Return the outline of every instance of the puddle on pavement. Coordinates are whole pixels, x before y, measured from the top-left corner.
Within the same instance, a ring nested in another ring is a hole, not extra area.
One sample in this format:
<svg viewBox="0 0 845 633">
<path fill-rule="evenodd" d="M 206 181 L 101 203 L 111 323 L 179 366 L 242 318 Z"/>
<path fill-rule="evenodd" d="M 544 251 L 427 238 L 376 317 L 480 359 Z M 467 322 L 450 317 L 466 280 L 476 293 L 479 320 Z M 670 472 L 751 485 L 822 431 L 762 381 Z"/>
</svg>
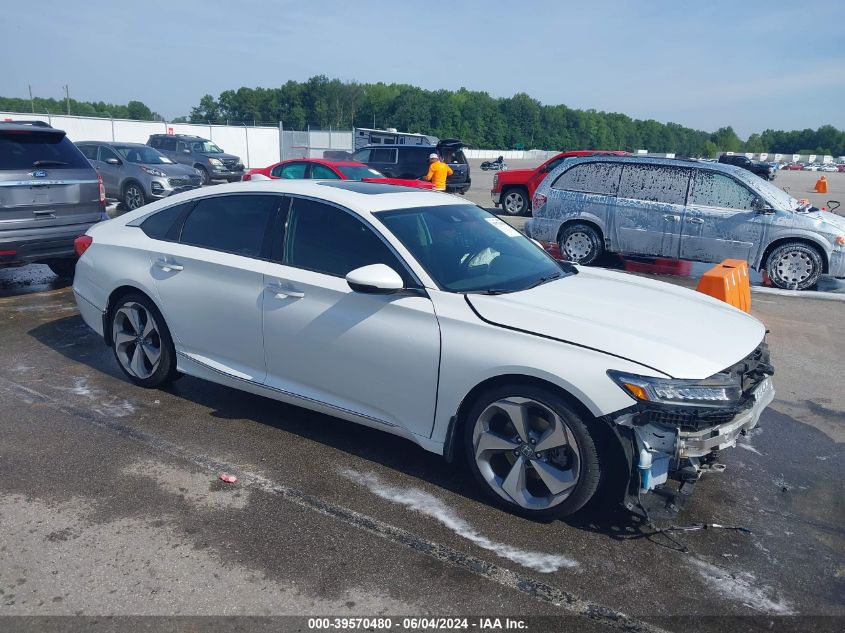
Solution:
<svg viewBox="0 0 845 633">
<path fill-rule="evenodd" d="M 61 279 L 54 274 L 47 265 L 31 264 L 26 266 L 11 268 L 0 268 L 0 297 L 8 297 L 47 291 L 66 287 L 71 285 L 71 280 Z"/>
</svg>

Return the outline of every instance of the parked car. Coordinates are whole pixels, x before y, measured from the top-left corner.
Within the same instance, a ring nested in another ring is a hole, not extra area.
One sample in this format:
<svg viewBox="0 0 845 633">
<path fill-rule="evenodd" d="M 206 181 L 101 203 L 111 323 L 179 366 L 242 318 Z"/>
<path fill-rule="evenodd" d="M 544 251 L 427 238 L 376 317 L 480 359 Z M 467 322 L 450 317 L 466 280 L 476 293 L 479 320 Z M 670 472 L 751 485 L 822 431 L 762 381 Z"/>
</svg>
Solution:
<svg viewBox="0 0 845 633">
<path fill-rule="evenodd" d="M 802 169 L 808 171 L 818 171 L 820 167 L 820 165 L 816 163 L 805 163 L 807 164 L 803 164 Z"/>
<path fill-rule="evenodd" d="M 454 173 L 447 178 L 446 186 L 448 192 L 464 194 L 468 191 L 471 185 L 470 167 L 462 150 L 462 142 L 456 139 L 443 139 L 436 145 L 372 145 L 356 150 L 353 154 L 353 160 L 372 167 L 390 178 L 413 179 L 423 178 L 428 173 L 430 153 L 437 153 L 452 169 Z"/>
<path fill-rule="evenodd" d="M 36 263 L 47 264 L 54 273 L 61 277 L 73 277 L 76 258 L 73 241 L 94 224 L 106 218 L 103 184 L 93 167 L 67 137 L 65 132 L 40 121 L 0 122 L 0 268 Z"/>
<path fill-rule="evenodd" d="M 722 154 L 718 160 L 719 163 L 733 165 L 747 170 L 767 180 L 774 180 L 776 171 L 769 163 L 753 161 L 741 154 Z"/>
<path fill-rule="evenodd" d="M 788 170 L 802 170 L 804 166 L 800 163 L 789 163 L 783 167 L 783 169 Z"/>
<path fill-rule="evenodd" d="M 211 141 L 198 136 L 177 134 L 172 135 L 164 134 L 154 134 L 149 137 L 147 145 L 156 149 L 175 162 L 191 166 L 199 170 L 203 180 L 203 184 L 208 184 L 214 180 L 224 180 L 232 182 L 241 180 L 244 169 L 239 157 L 234 155 L 225 153 L 221 148 Z"/>
<path fill-rule="evenodd" d="M 333 161 L 322 159 L 301 158 L 283 161 L 263 168 L 256 168 L 248 170 L 243 177 L 244 181 L 256 180 L 279 179 L 349 180 L 355 180 L 397 185 L 429 190 L 433 189 L 433 183 L 416 179 L 408 179 L 388 178 L 378 171 L 364 164 L 353 161 Z"/>
<path fill-rule="evenodd" d="M 533 219 L 526 224 L 527 235 L 542 242 L 559 244 L 561 253 L 569 260 L 590 265 L 605 251 L 633 255 L 654 256 L 716 263 L 728 258 L 747 260 L 752 268 L 765 271 L 777 287 L 802 290 L 813 286 L 823 272 L 845 278 L 845 218 L 800 203 L 770 183 L 734 166 L 693 161 L 628 157 L 596 157 L 570 160 L 550 174 L 535 194 Z"/>
<path fill-rule="evenodd" d="M 107 197 L 119 200 L 127 210 L 134 210 L 150 201 L 168 196 L 172 194 L 201 186 L 203 178 L 197 169 L 174 162 L 156 150 L 143 144 L 131 143 L 114 143 L 87 141 L 75 144 L 95 168 L 102 179 Z"/>
<path fill-rule="evenodd" d="M 841 163 L 836 165 L 838 171 L 841 172 L 845 172 L 845 163 Z"/>
<path fill-rule="evenodd" d="M 565 159 L 573 157 L 599 155 L 629 155 L 625 152 L 601 150 L 577 150 L 563 152 L 551 158 L 535 169 L 513 169 L 495 174 L 491 191 L 491 198 L 496 207 L 501 206 L 504 213 L 516 216 L 530 214 L 531 208 L 531 201 L 536 190 L 547 174 L 561 164 Z"/>
<path fill-rule="evenodd" d="M 824 164 L 819 167 L 819 172 L 832 173 L 837 172 L 838 170 L 837 166 L 833 164 Z"/>
<path fill-rule="evenodd" d="M 755 426 L 774 394 L 762 322 L 699 292 L 614 271 L 582 268 L 553 260 L 537 245 L 487 211 L 452 196 L 376 183 L 275 180 L 233 184 L 178 194 L 95 227 L 79 240 L 81 256 L 73 289 L 83 320 L 106 341 L 125 377 L 140 387 L 160 388 L 184 373 L 396 434 L 450 460 L 463 457 L 483 490 L 507 508 L 535 517 L 573 514 L 599 491 L 602 504 L 625 502 L 636 508 L 638 495 L 656 487 L 671 491 L 667 477 L 693 483 L 721 450 L 734 445 L 739 434 Z M 684 327 L 666 328 L 667 314 Z"/>
</svg>

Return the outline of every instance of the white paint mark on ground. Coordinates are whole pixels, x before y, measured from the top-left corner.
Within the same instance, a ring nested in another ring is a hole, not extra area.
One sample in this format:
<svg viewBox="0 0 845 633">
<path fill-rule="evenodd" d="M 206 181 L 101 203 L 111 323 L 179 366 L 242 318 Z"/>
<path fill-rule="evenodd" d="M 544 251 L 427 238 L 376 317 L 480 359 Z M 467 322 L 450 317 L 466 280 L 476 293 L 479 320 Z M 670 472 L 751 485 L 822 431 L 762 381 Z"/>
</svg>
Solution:
<svg viewBox="0 0 845 633">
<path fill-rule="evenodd" d="M 74 387 L 70 389 L 71 393 L 82 396 L 93 396 L 93 392 L 88 388 L 86 378 L 74 378 Z"/>
<path fill-rule="evenodd" d="M 792 615 L 797 614 L 786 601 L 778 601 L 770 597 L 772 592 L 771 588 L 764 586 L 758 587 L 753 584 L 757 581 L 754 575 L 749 572 L 731 572 L 697 559 L 692 558 L 691 562 L 704 580 L 720 594 L 725 598 L 739 602 L 749 608 L 759 612 L 780 615 Z"/>
<path fill-rule="evenodd" d="M 562 568 L 572 568 L 579 565 L 576 561 L 563 555 L 523 550 L 512 546 L 493 541 L 480 533 L 467 522 L 459 517 L 454 510 L 437 497 L 417 488 L 400 488 L 385 484 L 375 473 L 363 473 L 350 469 L 343 469 L 340 474 L 354 482 L 364 486 L 377 496 L 405 506 L 415 511 L 435 519 L 460 536 L 499 556 L 539 572 L 550 573 Z"/>
<path fill-rule="evenodd" d="M 91 409 L 101 415 L 109 417 L 124 417 L 135 413 L 136 409 L 134 405 L 125 399 L 113 397 L 114 396 L 102 398 L 107 393 L 101 390 L 93 389 L 88 386 L 86 378 L 82 377 L 75 377 L 73 388 L 65 388 L 65 390 L 75 395 L 87 398 L 93 402 Z"/>
</svg>

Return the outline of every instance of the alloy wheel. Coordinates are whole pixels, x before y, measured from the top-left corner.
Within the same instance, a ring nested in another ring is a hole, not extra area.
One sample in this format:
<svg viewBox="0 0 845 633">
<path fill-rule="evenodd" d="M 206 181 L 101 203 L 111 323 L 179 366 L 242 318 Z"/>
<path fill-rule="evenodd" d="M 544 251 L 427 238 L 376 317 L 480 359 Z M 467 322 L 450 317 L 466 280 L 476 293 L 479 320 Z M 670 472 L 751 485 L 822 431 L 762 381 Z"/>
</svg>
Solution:
<svg viewBox="0 0 845 633">
<path fill-rule="evenodd" d="M 510 192 L 505 196 L 503 206 L 506 212 L 512 215 L 519 215 L 523 212 L 525 205 L 525 201 L 523 195 L 517 192 Z"/>
<path fill-rule="evenodd" d="M 160 363 L 162 347 L 161 336 L 157 325 L 151 313 L 140 303 L 132 302 L 124 305 L 116 311 L 113 323 L 113 341 L 118 360 L 127 372 L 140 379 L 146 379 L 153 375 Z"/>
<path fill-rule="evenodd" d="M 133 184 L 128 186 L 126 190 L 124 202 L 128 210 L 134 210 L 144 205 L 144 197 L 143 193 L 138 186 Z"/>
<path fill-rule="evenodd" d="M 480 473 L 492 490 L 505 500 L 531 510 L 544 510 L 560 504 L 572 493 L 579 481 L 581 470 L 580 450 L 571 429 L 560 415 L 547 406 L 533 399 L 521 397 L 509 397 L 495 402 L 486 407 L 477 419 L 473 431 L 473 454 Z"/>
</svg>

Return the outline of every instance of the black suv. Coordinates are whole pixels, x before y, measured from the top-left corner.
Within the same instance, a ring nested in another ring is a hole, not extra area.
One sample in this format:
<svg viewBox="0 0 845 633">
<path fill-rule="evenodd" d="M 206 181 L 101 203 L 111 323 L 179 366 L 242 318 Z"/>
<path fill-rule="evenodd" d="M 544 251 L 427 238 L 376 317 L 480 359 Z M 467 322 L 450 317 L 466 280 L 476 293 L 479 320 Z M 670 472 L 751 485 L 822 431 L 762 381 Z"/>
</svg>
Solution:
<svg viewBox="0 0 845 633">
<path fill-rule="evenodd" d="M 409 145 L 399 144 L 369 145 L 354 152 L 352 159 L 365 164 L 392 178 L 421 179 L 427 174 L 429 167 L 429 155 L 436 152 L 453 170 L 453 175 L 448 177 L 446 185 L 447 191 L 465 194 L 471 186 L 470 168 L 462 150 L 462 143 L 455 139 L 444 139 L 435 146 L 429 145 Z"/>
<path fill-rule="evenodd" d="M 66 133 L 40 121 L 0 122 L 0 268 L 35 263 L 46 263 L 59 277 L 72 277 L 77 259 L 74 249 L 74 239 L 85 233 L 91 225 L 108 218 L 105 212 L 105 193 L 97 173 L 79 149 L 66 137 Z"/>
<path fill-rule="evenodd" d="M 756 162 L 751 160 L 742 154 L 734 155 L 722 154 L 717 161 L 720 163 L 734 165 L 745 169 L 767 180 L 774 180 L 776 171 L 772 166 L 767 163 Z"/>
<path fill-rule="evenodd" d="M 208 184 L 213 180 L 225 180 L 229 182 L 241 181 L 244 171 L 244 167 L 238 156 L 225 153 L 221 148 L 211 141 L 198 136 L 178 134 L 154 134 L 149 137 L 147 145 L 157 150 L 175 162 L 191 166 L 200 172 L 204 184 Z"/>
</svg>

